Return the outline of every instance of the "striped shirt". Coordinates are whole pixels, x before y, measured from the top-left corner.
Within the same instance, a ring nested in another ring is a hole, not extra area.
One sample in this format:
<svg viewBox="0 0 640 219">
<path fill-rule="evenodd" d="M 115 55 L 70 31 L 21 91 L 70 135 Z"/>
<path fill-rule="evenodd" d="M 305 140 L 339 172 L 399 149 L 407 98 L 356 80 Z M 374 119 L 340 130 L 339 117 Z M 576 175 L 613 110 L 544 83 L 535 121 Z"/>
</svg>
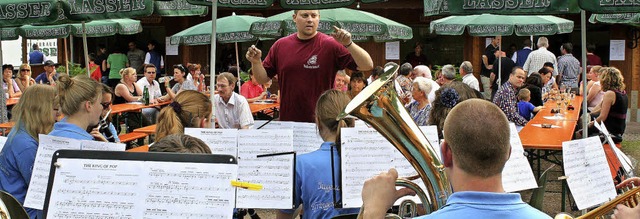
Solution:
<svg viewBox="0 0 640 219">
<path fill-rule="evenodd" d="M 242 96 L 234 92 L 229 99 L 228 103 L 225 103 L 219 94 L 214 95 L 214 104 L 216 104 L 215 113 L 219 126 L 224 129 L 239 129 L 245 126 L 253 127 L 254 121 L 253 117 L 248 103 L 246 99 Z"/>
<path fill-rule="evenodd" d="M 560 56 L 558 59 L 558 72 L 560 76 L 560 85 L 563 85 L 567 87 L 578 87 L 578 76 L 580 72 L 580 63 L 571 53 Z"/>
<path fill-rule="evenodd" d="M 530 53 L 522 69 L 527 72 L 527 76 L 531 75 L 532 73 L 537 72 L 544 66 L 544 63 L 549 62 L 553 63 L 554 69 L 553 76 L 557 76 L 558 72 L 557 71 L 557 64 L 556 57 L 553 53 L 549 51 L 544 47 L 540 47 L 540 48 Z"/>
<path fill-rule="evenodd" d="M 520 115 L 517 106 L 517 91 L 515 87 L 508 81 L 499 88 L 494 98 L 493 102 L 503 111 L 510 122 L 514 122 L 518 126 L 523 126 L 527 124 L 527 120 Z"/>
</svg>

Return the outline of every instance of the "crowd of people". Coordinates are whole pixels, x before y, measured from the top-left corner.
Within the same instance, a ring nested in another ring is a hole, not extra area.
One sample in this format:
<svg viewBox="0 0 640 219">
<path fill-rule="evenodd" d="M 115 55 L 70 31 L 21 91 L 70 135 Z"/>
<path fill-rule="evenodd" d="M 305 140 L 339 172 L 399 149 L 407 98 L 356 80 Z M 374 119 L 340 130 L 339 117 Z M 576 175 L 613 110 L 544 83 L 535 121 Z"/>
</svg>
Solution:
<svg viewBox="0 0 640 219">
<path fill-rule="evenodd" d="M 150 103 L 170 103 L 165 107 L 150 107 L 142 110 L 142 118 L 136 114 L 125 115 L 126 130 L 157 123 L 155 141 L 149 151 L 193 153 L 212 153 L 203 141 L 183 134 L 186 127 L 209 128 L 216 123 L 220 128 L 237 129 L 251 129 L 254 123 L 249 103 L 265 99 L 276 99 L 280 104 L 280 121 L 315 122 L 323 142 L 317 150 L 297 157 L 295 173 L 295 207 L 303 207 L 302 218 L 330 218 L 340 214 L 357 213 L 360 209 L 338 209 L 333 203 L 342 199 L 318 185 L 331 185 L 340 177 L 330 174 L 340 172 L 330 163 L 340 163 L 340 127 L 354 127 L 353 119 L 335 120 L 348 103 L 384 72 L 382 66 L 375 66 L 369 54 L 352 40 L 348 31 L 334 26 L 334 33 L 328 35 L 317 31 L 320 15 L 318 10 L 295 10 L 292 17 L 298 32 L 278 40 L 264 57 L 260 49 L 252 45 L 244 55 L 251 64 L 250 79 L 241 86 L 240 93 L 236 92 L 238 76 L 226 71 L 217 75 L 214 95 L 211 99 L 199 64 L 172 65 L 172 78 L 161 77 L 165 62 L 155 49 L 157 43 L 149 42 L 147 54 L 131 42 L 127 54 L 116 49 L 109 56 L 101 46 L 98 57 L 92 59 L 98 71 L 104 73 L 100 79 L 82 75 L 74 77 L 56 72 L 53 61 L 43 60 L 45 71 L 32 80 L 29 64 L 22 64 L 17 78 L 12 80 L 13 66 L 3 65 L 3 81 L 9 97 L 22 97 L 13 110 L 14 126 L 0 155 L 0 190 L 5 191 L 24 202 L 38 145 L 38 133 L 77 139 L 117 142 L 120 125 L 109 122 L 108 115 L 112 103 L 116 104 L 142 101 L 147 89 Z M 579 61 L 572 56 L 572 44 L 562 44 L 562 56 L 558 58 L 547 50 L 549 43 L 545 37 L 539 37 L 536 51 L 527 45 L 509 57 L 500 49 L 500 37 L 496 37 L 487 47 L 481 61 L 480 80 L 473 75 L 474 67 L 470 61 L 462 62 L 458 70 L 452 65 L 445 65 L 432 74 L 432 65 L 422 53 L 422 44 L 417 44 L 400 67 L 393 81 L 400 100 L 413 120 L 419 125 L 435 125 L 443 142 L 441 147 L 443 163 L 454 191 L 444 207 L 425 218 L 451 217 L 502 218 L 551 218 L 521 201 L 518 193 L 505 193 L 502 184 L 502 170 L 510 154 L 508 121 L 522 127 L 551 98 L 555 90 L 579 87 Z M 587 128 L 593 135 L 593 122 L 603 122 L 612 134 L 621 136 L 625 129 L 627 98 L 621 72 L 613 67 L 602 67 L 590 60 L 586 100 L 594 118 Z M 412 193 L 404 189 L 395 190 L 396 171 L 392 169 L 363 183 L 363 209 L 360 213 L 366 218 L 382 218 L 397 198 Z M 267 90 L 276 77 L 280 92 L 273 94 Z M 30 218 L 41 218 L 42 211 L 27 208 Z M 278 218 L 291 218 L 294 210 L 278 211 Z M 137 79 L 138 72 L 145 74 L 143 78 Z M 217 121 L 211 121 L 213 112 Z"/>
</svg>

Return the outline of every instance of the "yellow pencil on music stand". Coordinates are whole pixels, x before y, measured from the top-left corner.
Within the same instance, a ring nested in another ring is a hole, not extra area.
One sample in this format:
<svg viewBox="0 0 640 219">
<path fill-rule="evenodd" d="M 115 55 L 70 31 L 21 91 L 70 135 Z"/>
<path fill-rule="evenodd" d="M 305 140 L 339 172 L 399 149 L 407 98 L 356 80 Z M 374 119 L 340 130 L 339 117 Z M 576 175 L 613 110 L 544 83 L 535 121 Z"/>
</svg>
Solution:
<svg viewBox="0 0 640 219">
<path fill-rule="evenodd" d="M 231 183 L 232 186 L 246 189 L 251 190 L 258 191 L 263 189 L 263 185 L 259 184 L 246 182 L 242 182 L 234 180 L 232 180 Z"/>
</svg>

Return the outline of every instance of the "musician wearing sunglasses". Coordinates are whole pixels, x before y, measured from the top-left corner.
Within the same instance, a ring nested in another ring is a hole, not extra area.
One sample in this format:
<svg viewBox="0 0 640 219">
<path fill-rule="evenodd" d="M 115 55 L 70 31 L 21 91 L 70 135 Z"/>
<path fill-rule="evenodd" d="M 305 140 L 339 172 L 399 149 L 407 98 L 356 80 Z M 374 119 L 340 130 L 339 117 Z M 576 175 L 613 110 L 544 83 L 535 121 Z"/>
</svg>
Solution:
<svg viewBox="0 0 640 219">
<path fill-rule="evenodd" d="M 440 209 L 422 218 L 473 218 L 530 219 L 550 219 L 551 217 L 523 202 L 519 193 L 505 193 L 502 184 L 502 171 L 510 155 L 510 132 L 508 120 L 500 108 L 488 101 L 477 99 L 470 99 L 457 104 L 451 111 L 445 120 L 444 131 L 444 141 L 441 146 L 443 162 L 452 187 L 455 192 L 447 198 L 447 203 Z M 395 190 L 395 184 L 398 174 L 394 168 L 366 181 L 363 188 L 362 195 L 364 209 L 362 213 L 365 218 L 382 218 L 397 198 L 413 193 L 406 188 Z"/>
<path fill-rule="evenodd" d="M 86 130 L 98 141 L 111 142 L 120 142 L 115 126 L 111 122 L 110 115 L 111 109 L 111 105 L 114 94 L 111 88 L 105 84 L 101 84 L 102 86 L 102 99 L 101 104 L 103 109 L 100 118 L 101 118 L 99 124 Z"/>
<path fill-rule="evenodd" d="M 21 91 L 25 91 L 27 87 L 31 86 L 36 84 L 36 80 L 31 77 L 31 68 L 29 64 L 22 64 L 21 63 L 19 72 L 17 77 L 15 78 L 18 80 L 15 80 L 18 86 Z"/>
</svg>

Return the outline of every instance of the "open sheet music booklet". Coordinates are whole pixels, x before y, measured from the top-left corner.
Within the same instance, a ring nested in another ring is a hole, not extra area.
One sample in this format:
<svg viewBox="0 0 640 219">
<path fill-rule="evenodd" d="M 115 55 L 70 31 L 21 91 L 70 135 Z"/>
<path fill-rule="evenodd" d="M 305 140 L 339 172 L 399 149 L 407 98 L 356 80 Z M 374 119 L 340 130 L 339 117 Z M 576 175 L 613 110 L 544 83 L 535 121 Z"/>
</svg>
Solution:
<svg viewBox="0 0 640 219">
<path fill-rule="evenodd" d="M 377 131 L 372 128 L 357 127 L 359 128 L 345 128 L 341 129 L 341 170 L 343 207 L 348 208 L 360 207 L 362 204 L 361 194 L 364 181 L 384 171 L 394 168 L 398 171 L 400 177 L 412 176 L 418 174 L 415 170 L 403 155 L 385 138 Z M 529 189 L 537 187 L 537 183 L 527 160 L 523 153 L 524 151 L 514 124 L 510 124 L 511 136 L 512 153 L 503 170 L 503 185 L 506 192 L 511 192 Z M 431 144 L 439 159 L 441 160 L 440 147 L 437 138 L 437 130 L 435 126 L 422 126 L 421 129 Z M 417 196 L 413 197 L 407 197 L 398 200 L 395 204 L 397 205 L 403 200 L 409 198 L 417 203 L 421 203 Z M 427 191 L 421 179 L 415 181 L 426 193 Z"/>
<path fill-rule="evenodd" d="M 222 154 L 231 155 L 238 158 L 238 165 L 237 180 L 240 181 L 264 185 L 261 191 L 237 189 L 237 196 L 235 207 L 240 208 L 292 209 L 293 205 L 294 171 L 295 157 L 293 142 L 293 131 L 289 129 L 282 130 L 278 129 L 241 130 L 227 129 L 214 129 L 186 128 L 185 134 L 201 139 L 209 146 L 213 154 Z M 261 155 L 275 154 L 278 153 L 285 153 L 275 156 L 257 157 Z"/>
<path fill-rule="evenodd" d="M 70 151 L 64 150 L 55 152 L 54 160 L 55 164 L 47 191 L 47 197 L 44 214 L 50 219 L 87 218 L 216 218 L 227 219 L 232 218 L 235 199 L 235 189 L 229 182 L 237 178 L 238 167 L 234 157 L 227 155 L 184 154 L 170 153 L 142 153 L 99 151 Z"/>
</svg>

